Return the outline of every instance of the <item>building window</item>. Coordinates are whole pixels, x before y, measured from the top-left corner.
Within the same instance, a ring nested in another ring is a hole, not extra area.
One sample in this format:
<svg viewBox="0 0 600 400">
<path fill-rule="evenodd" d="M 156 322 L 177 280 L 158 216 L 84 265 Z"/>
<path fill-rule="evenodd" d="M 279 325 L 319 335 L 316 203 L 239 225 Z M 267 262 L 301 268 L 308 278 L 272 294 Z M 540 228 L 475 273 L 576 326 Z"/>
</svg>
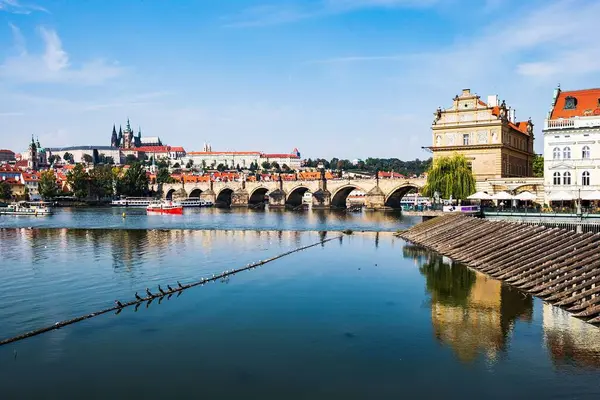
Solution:
<svg viewBox="0 0 600 400">
<path fill-rule="evenodd" d="M 556 147 L 553 150 L 553 159 L 557 160 L 560 159 L 560 155 L 561 153 L 560 148 Z"/>
<path fill-rule="evenodd" d="M 463 145 L 469 145 L 469 134 L 463 134 Z"/>
<path fill-rule="evenodd" d="M 571 152 L 570 147 L 565 147 L 563 150 L 563 158 L 566 159 L 570 159 L 571 157 Z"/>
<path fill-rule="evenodd" d="M 575 97 L 569 96 L 567 98 L 566 96 L 564 108 L 566 110 L 572 110 L 576 109 L 577 104 L 577 100 Z"/>
<path fill-rule="evenodd" d="M 563 185 L 571 185 L 571 173 L 569 172 L 565 172 L 563 176 Z"/>
<path fill-rule="evenodd" d="M 585 186 L 589 186 L 590 184 L 590 175 L 589 171 L 584 171 L 582 175 L 582 185 Z"/>
<path fill-rule="evenodd" d="M 554 172 L 553 177 L 553 184 L 556 185 L 560 185 L 561 177 L 559 172 Z"/>
<path fill-rule="evenodd" d="M 590 153 L 590 147 L 588 146 L 584 146 L 582 149 L 582 158 L 585 159 L 589 159 L 591 154 Z"/>
</svg>

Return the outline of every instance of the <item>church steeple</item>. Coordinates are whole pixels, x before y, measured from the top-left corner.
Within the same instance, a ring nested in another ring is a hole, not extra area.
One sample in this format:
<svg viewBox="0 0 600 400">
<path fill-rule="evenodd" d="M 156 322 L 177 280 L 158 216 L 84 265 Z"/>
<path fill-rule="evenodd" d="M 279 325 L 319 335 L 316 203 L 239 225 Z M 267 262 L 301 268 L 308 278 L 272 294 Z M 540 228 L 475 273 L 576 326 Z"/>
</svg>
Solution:
<svg viewBox="0 0 600 400">
<path fill-rule="evenodd" d="M 117 141 L 118 139 L 116 131 L 116 127 L 114 123 L 111 137 L 111 147 L 118 147 L 118 143 Z"/>
</svg>

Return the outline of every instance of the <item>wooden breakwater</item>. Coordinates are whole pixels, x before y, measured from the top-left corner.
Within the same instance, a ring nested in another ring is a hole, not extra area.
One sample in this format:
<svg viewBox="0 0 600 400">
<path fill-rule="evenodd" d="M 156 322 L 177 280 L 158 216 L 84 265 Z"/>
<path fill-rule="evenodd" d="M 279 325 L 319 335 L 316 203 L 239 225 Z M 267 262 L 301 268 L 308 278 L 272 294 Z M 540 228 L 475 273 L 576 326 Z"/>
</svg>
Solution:
<svg viewBox="0 0 600 400">
<path fill-rule="evenodd" d="M 402 238 L 419 245 L 429 248 L 468 266 L 534 295 L 555 306 L 560 307 L 593 324 L 600 324 L 600 234 L 589 233 L 578 233 L 569 230 L 524 224 L 499 221 L 493 221 L 457 214 L 452 214 L 432 219 L 397 234 Z"/>
</svg>

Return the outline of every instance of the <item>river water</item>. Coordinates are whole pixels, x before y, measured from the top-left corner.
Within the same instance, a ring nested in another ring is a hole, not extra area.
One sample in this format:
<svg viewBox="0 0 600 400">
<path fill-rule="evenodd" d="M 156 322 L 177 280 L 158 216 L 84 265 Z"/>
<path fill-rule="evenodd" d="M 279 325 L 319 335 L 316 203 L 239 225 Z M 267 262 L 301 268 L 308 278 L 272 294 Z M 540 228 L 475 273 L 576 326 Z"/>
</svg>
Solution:
<svg viewBox="0 0 600 400">
<path fill-rule="evenodd" d="M 335 239 L 234 276 L 228 280 L 191 288 L 178 296 L 106 314 L 19 342 L 0 347 L 0 386 L 3 398 L 165 398 L 286 399 L 491 398 L 600 398 L 600 330 L 492 279 L 391 235 L 411 222 L 397 215 L 359 214 L 341 217 L 337 214 L 230 212 L 203 212 L 177 220 L 172 217 L 154 219 L 130 213 L 121 227 L 117 210 L 63 211 L 50 218 L 1 220 L 0 239 L 0 339 L 112 306 L 113 299 L 132 300 L 134 293 L 197 280 L 327 238 Z M 356 229 L 353 235 L 341 235 L 335 230 Z M 53 226 L 32 229 L 27 226 Z"/>
</svg>

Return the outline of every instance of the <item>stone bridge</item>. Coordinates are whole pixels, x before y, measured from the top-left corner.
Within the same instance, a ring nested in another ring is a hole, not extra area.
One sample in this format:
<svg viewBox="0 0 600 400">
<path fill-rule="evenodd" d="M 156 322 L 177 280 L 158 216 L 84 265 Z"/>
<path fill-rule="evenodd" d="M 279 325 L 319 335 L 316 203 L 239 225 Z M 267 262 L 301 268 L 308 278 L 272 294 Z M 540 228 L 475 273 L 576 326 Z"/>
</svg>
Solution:
<svg viewBox="0 0 600 400">
<path fill-rule="evenodd" d="M 345 208 L 348 195 L 355 189 L 365 192 L 365 206 L 369 209 L 385 209 L 400 208 L 400 199 L 407 193 L 413 189 L 419 190 L 425 185 L 425 179 L 343 179 L 327 180 L 323 178 L 318 180 L 304 181 L 264 181 L 256 182 L 242 181 L 163 184 L 162 189 L 163 197 L 167 199 L 181 199 L 189 197 L 196 197 L 213 202 L 218 206 L 245 207 L 263 204 L 268 200 L 269 207 L 296 207 L 302 204 L 303 195 L 307 192 L 312 193 L 312 208 L 325 208 L 336 207 Z M 152 189 L 159 191 L 160 187 L 156 186 Z"/>
</svg>

